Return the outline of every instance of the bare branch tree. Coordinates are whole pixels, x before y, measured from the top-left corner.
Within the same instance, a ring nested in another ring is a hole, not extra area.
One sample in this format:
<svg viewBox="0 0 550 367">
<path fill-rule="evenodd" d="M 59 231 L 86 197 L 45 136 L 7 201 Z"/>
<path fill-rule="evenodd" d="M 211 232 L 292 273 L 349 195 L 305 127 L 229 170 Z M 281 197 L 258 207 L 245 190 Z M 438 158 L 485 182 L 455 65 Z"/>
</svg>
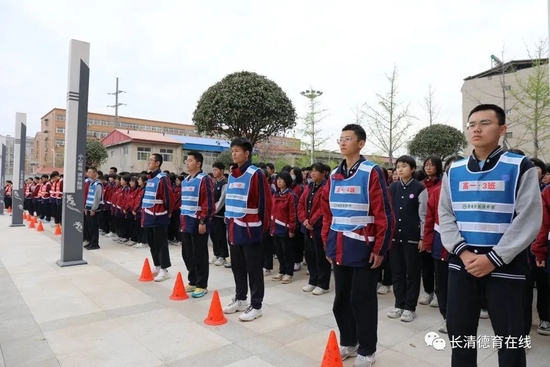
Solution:
<svg viewBox="0 0 550 367">
<path fill-rule="evenodd" d="M 424 98 L 422 106 L 424 110 L 428 115 L 429 122 L 429 126 L 431 126 L 435 123 L 440 114 L 442 106 L 435 101 L 435 95 L 436 89 L 429 83 L 428 94 Z"/>
<path fill-rule="evenodd" d="M 516 101 L 516 107 L 513 112 L 517 117 L 516 124 L 521 126 L 524 133 L 518 140 L 524 146 L 527 154 L 536 158 L 540 155 L 544 157 L 547 152 L 544 148 L 544 142 L 550 138 L 550 91 L 548 71 L 548 44 L 546 40 L 541 40 L 535 47 L 534 53 L 528 49 L 528 55 L 532 62 L 532 66 L 527 77 L 523 77 L 517 72 L 515 76 L 516 85 L 509 91 Z"/>
<path fill-rule="evenodd" d="M 407 131 L 412 126 L 412 122 L 415 118 L 410 111 L 410 103 L 405 104 L 398 102 L 398 97 L 399 93 L 397 80 L 398 76 L 397 66 L 395 64 L 391 74 L 385 76 L 390 84 L 389 90 L 384 95 L 376 93 L 377 100 L 377 109 L 365 103 L 364 110 L 368 130 L 370 134 L 370 138 L 371 143 L 388 156 L 391 164 L 394 162 L 394 154 L 399 150 L 404 147 L 407 141 Z"/>
<path fill-rule="evenodd" d="M 321 102 L 316 99 L 311 99 L 308 105 L 310 112 L 304 117 L 300 118 L 301 122 L 298 126 L 297 131 L 300 134 L 303 148 L 308 150 L 310 153 L 310 161 L 314 161 L 315 152 L 323 150 L 327 142 L 330 137 L 323 137 L 322 134 L 323 130 L 322 126 L 322 122 L 328 117 L 327 112 L 329 110 L 321 108 Z"/>
</svg>

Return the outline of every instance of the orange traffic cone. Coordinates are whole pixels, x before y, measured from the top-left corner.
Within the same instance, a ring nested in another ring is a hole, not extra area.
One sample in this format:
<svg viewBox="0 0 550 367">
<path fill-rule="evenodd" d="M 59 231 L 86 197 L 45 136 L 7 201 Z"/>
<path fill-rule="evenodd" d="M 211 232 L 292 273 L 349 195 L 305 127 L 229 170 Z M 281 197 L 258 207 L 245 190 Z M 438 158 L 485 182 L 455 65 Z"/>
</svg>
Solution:
<svg viewBox="0 0 550 367">
<path fill-rule="evenodd" d="M 42 222 L 38 222 L 37 231 L 37 232 L 41 232 L 44 231 L 43 225 Z"/>
<path fill-rule="evenodd" d="M 35 227 L 35 223 L 32 219 L 29 224 L 29 228 L 28 226 L 29 229 L 33 229 L 37 228 Z"/>
<path fill-rule="evenodd" d="M 26 212 L 23 212 L 23 220 L 27 220 L 27 216 Z"/>
<path fill-rule="evenodd" d="M 154 280 L 154 279 L 149 262 L 148 258 L 147 257 L 144 262 L 140 278 L 139 279 L 140 282 L 149 282 Z"/>
<path fill-rule="evenodd" d="M 32 221 L 36 224 L 38 220 L 37 216 L 36 215 L 32 217 Z"/>
<path fill-rule="evenodd" d="M 172 300 L 176 300 L 176 301 L 189 299 L 189 297 L 186 292 L 185 289 L 183 279 L 181 273 L 182 272 L 178 272 L 172 294 L 169 298 Z"/>
<path fill-rule="evenodd" d="M 7 209 L 7 213 L 10 214 L 12 213 L 12 210 L 10 205 Z"/>
<path fill-rule="evenodd" d="M 205 324 L 213 326 L 218 326 L 227 323 L 227 320 L 224 315 L 221 305 L 221 303 L 217 289 L 216 291 L 215 289 L 212 299 L 208 315 L 204 322 Z"/>
<path fill-rule="evenodd" d="M 343 362 L 340 353 L 339 347 L 336 336 L 334 330 L 331 330 L 325 351 L 322 362 L 321 367 L 343 367 Z"/>
<path fill-rule="evenodd" d="M 58 236 L 62 234 L 61 228 L 60 224 L 57 224 L 54 234 L 54 235 Z"/>
</svg>

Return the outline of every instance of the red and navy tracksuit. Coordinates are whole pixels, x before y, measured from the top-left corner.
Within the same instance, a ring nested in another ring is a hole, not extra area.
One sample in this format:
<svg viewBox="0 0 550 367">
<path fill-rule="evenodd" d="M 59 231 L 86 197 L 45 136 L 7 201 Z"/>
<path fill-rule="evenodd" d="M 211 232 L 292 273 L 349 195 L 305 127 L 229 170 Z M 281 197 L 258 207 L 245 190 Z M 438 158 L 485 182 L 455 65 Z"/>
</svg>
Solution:
<svg viewBox="0 0 550 367">
<path fill-rule="evenodd" d="M 541 321 L 549 321 L 550 295 L 550 254 L 549 250 L 550 242 L 550 186 L 548 186 L 542 191 L 543 219 L 541 229 L 535 241 L 531 247 L 532 256 L 531 261 L 532 273 L 530 274 L 532 279 L 528 276 L 528 282 L 527 288 L 528 292 L 527 299 L 528 305 L 532 305 L 533 295 L 533 282 L 537 282 L 537 310 Z M 531 328 L 532 316 L 532 307 L 525 307 L 530 309 L 526 315 L 526 323 L 529 329 Z M 536 265 L 536 261 L 545 261 L 545 268 L 539 268 Z M 530 285 L 529 280 L 532 280 Z M 546 283 L 544 279 L 546 276 Z"/>
<path fill-rule="evenodd" d="M 332 172 L 323 192 L 324 197 L 322 238 L 325 244 L 326 255 L 331 258 L 334 266 L 335 296 L 333 311 L 340 333 L 340 345 L 345 346 L 359 345 L 358 354 L 365 356 L 371 355 L 376 351 L 378 311 L 377 286 L 379 275 L 379 267 L 372 269 L 370 259 L 371 253 L 382 257 L 390 248 L 395 221 L 388 189 L 382 169 L 362 157 L 353 166 L 348 168 L 345 160 Z"/>
<path fill-rule="evenodd" d="M 448 252 L 443 246 L 439 232 L 439 223 L 438 208 L 441 189 L 440 185 L 430 192 L 427 207 L 427 211 L 423 238 L 425 250 L 431 257 L 434 264 L 435 276 L 435 292 L 438 302 L 438 306 L 441 314 L 446 320 L 447 303 L 448 263 Z"/>
<path fill-rule="evenodd" d="M 308 284 L 328 290 L 331 276 L 331 266 L 326 257 L 321 232 L 323 223 L 322 216 L 322 193 L 327 181 L 323 180 L 318 184 L 312 182 L 307 185 L 299 201 L 298 210 L 298 217 L 301 224 L 300 228 L 305 237 L 305 256 L 308 268 L 310 274 Z M 303 224 L 307 219 L 313 230 L 309 230 Z"/>
<path fill-rule="evenodd" d="M 434 276 L 435 272 L 434 265 L 435 265 L 432 257 L 428 252 L 424 251 L 421 253 L 422 263 L 422 284 L 425 292 L 429 294 L 433 293 L 435 288 L 435 283 Z M 435 189 L 441 186 L 441 178 L 425 178 L 422 182 L 426 188 L 428 195 L 428 201 Z"/>
<path fill-rule="evenodd" d="M 159 266 L 163 269 L 168 269 L 171 265 L 168 244 L 168 228 L 170 224 L 170 211 L 173 206 L 173 195 L 170 180 L 160 169 L 151 173 L 145 187 L 144 196 L 142 200 L 142 226 L 145 230 L 153 261 L 155 266 Z"/>
<path fill-rule="evenodd" d="M 250 283 L 251 299 L 251 306 L 256 309 L 261 309 L 264 295 L 264 279 L 262 265 L 263 260 L 262 243 L 262 236 L 269 230 L 271 206 L 272 206 L 270 188 L 262 170 L 256 167 L 249 161 L 239 167 L 234 169 L 229 177 L 226 195 L 226 222 L 228 229 L 232 267 L 236 285 L 236 299 L 243 301 L 247 299 L 248 288 L 246 283 Z"/>
<path fill-rule="evenodd" d="M 275 193 L 272 197 L 272 206 L 270 226 L 270 233 L 274 242 L 275 249 L 279 263 L 279 274 L 284 275 L 293 276 L 295 259 L 295 253 L 294 244 L 290 236 L 294 237 L 298 232 L 298 220 L 297 213 L 298 199 L 296 195 L 289 187 L 282 191 Z"/>
<path fill-rule="evenodd" d="M 208 240 L 211 227 L 211 220 L 215 210 L 214 194 L 212 181 L 208 175 L 201 171 L 194 176 L 188 175 L 182 183 L 181 190 L 181 200 L 180 213 L 182 244 L 182 257 L 188 271 L 188 280 L 189 284 L 198 288 L 206 289 L 208 285 L 209 269 Z M 202 223 L 206 226 L 206 231 L 202 234 L 199 233 L 199 227 Z"/>
</svg>

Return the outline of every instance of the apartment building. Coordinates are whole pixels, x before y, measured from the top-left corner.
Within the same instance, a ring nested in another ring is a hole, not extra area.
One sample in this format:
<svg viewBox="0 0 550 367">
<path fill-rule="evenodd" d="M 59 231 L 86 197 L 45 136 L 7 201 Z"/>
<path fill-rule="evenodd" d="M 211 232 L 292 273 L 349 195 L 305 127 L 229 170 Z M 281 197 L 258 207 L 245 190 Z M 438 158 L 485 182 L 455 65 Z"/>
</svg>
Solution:
<svg viewBox="0 0 550 367">
<path fill-rule="evenodd" d="M 192 137 L 202 137 L 197 133 L 194 125 L 119 116 L 116 122 L 113 115 L 93 113 L 88 113 L 87 132 L 88 137 L 100 140 L 106 137 L 116 129 L 128 131 L 135 131 Z M 66 109 L 54 108 L 41 118 L 41 131 L 37 133 L 34 140 L 33 161 L 36 161 L 39 167 L 63 167 L 64 159 L 65 129 Z M 304 153 L 300 151 L 301 143 L 300 139 L 277 136 L 273 136 L 265 141 L 257 144 L 256 148 L 265 153 L 267 161 L 282 156 L 298 156 Z M 219 136 L 208 136 L 203 133 L 202 138 L 223 139 Z"/>
<path fill-rule="evenodd" d="M 6 167 L 5 165 L 6 179 L 11 180 L 13 176 L 14 164 L 14 151 L 15 137 L 8 135 L 0 135 L 0 145 L 6 145 Z M 33 173 L 38 166 L 38 162 L 32 158 L 35 156 L 34 152 L 35 146 L 34 141 L 34 137 L 28 137 L 27 135 L 26 139 L 25 170 L 25 174 Z"/>
<path fill-rule="evenodd" d="M 478 104 L 495 104 L 504 108 L 507 116 L 508 131 L 502 141 L 503 148 L 515 148 L 523 150 L 528 156 L 534 156 L 536 151 L 539 158 L 546 160 L 550 159 L 550 119 L 550 106 L 541 111 L 545 120 L 543 124 L 539 124 L 539 141 L 535 142 L 533 133 L 534 129 L 530 116 L 534 116 L 534 111 L 527 109 L 524 104 L 518 103 L 518 94 L 522 94 L 520 85 L 524 84 L 531 78 L 542 78 L 548 84 L 548 59 L 513 60 L 502 64 L 498 59 L 494 67 L 472 76 L 465 78 L 461 89 L 463 117 L 462 126 L 464 131 L 470 111 Z M 465 149 L 464 154 L 470 154 L 473 148 L 469 146 Z"/>
</svg>

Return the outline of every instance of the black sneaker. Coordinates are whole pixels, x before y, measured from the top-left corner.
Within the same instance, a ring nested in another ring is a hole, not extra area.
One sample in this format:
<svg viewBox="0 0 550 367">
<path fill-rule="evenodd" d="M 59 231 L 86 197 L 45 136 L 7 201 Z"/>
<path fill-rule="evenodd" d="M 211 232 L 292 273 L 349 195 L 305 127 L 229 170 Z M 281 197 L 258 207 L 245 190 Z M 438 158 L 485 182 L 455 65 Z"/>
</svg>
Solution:
<svg viewBox="0 0 550 367">
<path fill-rule="evenodd" d="M 92 246 L 86 247 L 87 250 L 95 250 L 100 249 L 100 246 L 99 245 L 96 245 Z"/>
</svg>

